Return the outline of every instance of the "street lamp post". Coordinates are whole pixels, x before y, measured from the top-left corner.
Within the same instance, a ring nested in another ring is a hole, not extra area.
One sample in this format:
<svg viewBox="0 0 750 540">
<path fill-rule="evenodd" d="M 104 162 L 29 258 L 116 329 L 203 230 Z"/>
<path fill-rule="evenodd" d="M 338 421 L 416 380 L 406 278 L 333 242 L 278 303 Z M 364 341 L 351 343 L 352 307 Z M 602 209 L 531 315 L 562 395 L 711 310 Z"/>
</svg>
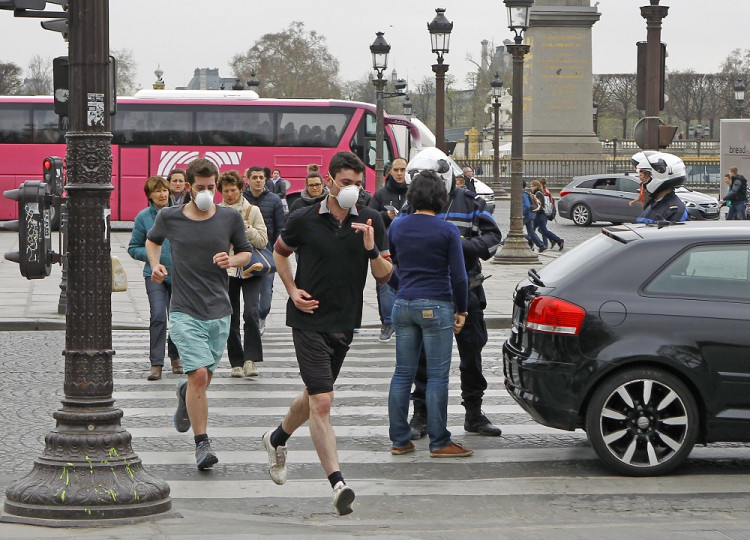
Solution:
<svg viewBox="0 0 750 540">
<path fill-rule="evenodd" d="M 514 42 L 506 45 L 508 51 L 513 57 L 512 104 L 511 184 L 511 206 L 510 229 L 502 249 L 495 256 L 493 262 L 500 264 L 532 264 L 538 262 L 538 257 L 529 247 L 523 232 L 522 201 L 523 165 L 523 64 L 525 55 L 529 53 L 531 46 L 523 44 L 523 32 L 529 27 L 529 12 L 534 0 L 503 0 L 508 12 L 509 28 L 515 32 Z"/>
<path fill-rule="evenodd" d="M 645 140 L 644 149 L 651 150 L 659 150 L 659 145 L 660 105 L 663 98 L 662 93 L 661 61 L 662 57 L 661 39 L 662 19 L 668 15 L 668 7 L 658 5 L 660 0 L 650 0 L 651 5 L 641 7 L 641 16 L 647 20 L 646 68 L 645 101 Z"/>
<path fill-rule="evenodd" d="M 384 169 L 383 154 L 384 132 L 383 92 L 387 81 L 383 78 L 383 74 L 387 66 L 387 60 L 391 47 L 383 37 L 384 32 L 376 32 L 376 39 L 369 48 L 372 55 L 373 67 L 377 74 L 377 78 L 372 80 L 376 90 L 376 161 L 375 165 L 376 185 L 376 191 L 383 187 L 383 177 Z"/>
<path fill-rule="evenodd" d="M 597 139 L 598 137 L 598 110 L 599 106 L 598 103 L 594 102 L 592 107 L 593 121 L 593 128 L 594 134 L 597 135 Z"/>
<path fill-rule="evenodd" d="M 432 69 L 436 76 L 436 130 L 435 134 L 436 138 L 436 147 L 445 152 L 445 128 L 444 124 L 445 108 L 444 100 L 445 86 L 445 75 L 448 70 L 449 66 L 444 63 L 444 55 L 449 52 L 450 35 L 454 24 L 446 18 L 444 8 L 437 8 L 435 18 L 428 24 L 428 28 L 431 38 L 432 48 L 432 52 L 437 54 L 437 64 L 432 64 Z"/>
<path fill-rule="evenodd" d="M 148 474 L 131 446 L 131 435 L 121 424 L 122 410 L 114 408 L 112 364 L 111 305 L 111 267 L 109 201 L 113 187 L 111 183 L 112 158 L 111 149 L 109 50 L 109 19 L 108 0 L 69 0 L 69 92 L 70 130 L 66 133 L 67 154 L 68 270 L 64 383 L 62 408 L 53 413 L 57 426 L 46 435 L 44 453 L 34 461 L 33 469 L 25 476 L 11 483 L 6 491 L 3 521 L 50 526 L 80 526 L 85 522 L 96 524 L 124 524 L 163 516 L 172 508 L 167 482 Z"/>
<path fill-rule="evenodd" d="M 741 118 L 743 117 L 743 112 L 745 97 L 745 93 L 746 87 L 742 79 L 738 78 L 736 83 L 733 89 L 734 91 L 734 95 L 738 110 L 738 117 Z"/>
<path fill-rule="evenodd" d="M 503 83 L 498 74 L 496 73 L 491 85 L 492 102 L 494 114 L 493 150 L 493 182 L 494 186 L 498 187 L 500 183 L 499 172 L 499 121 L 500 99 L 503 93 Z"/>
</svg>

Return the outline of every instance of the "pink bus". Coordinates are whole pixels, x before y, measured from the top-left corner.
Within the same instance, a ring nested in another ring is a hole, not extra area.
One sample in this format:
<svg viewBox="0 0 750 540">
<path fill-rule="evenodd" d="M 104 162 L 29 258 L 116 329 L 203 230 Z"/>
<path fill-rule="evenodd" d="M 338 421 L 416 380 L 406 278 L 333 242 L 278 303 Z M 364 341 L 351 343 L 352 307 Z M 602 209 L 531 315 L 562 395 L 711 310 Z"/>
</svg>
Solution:
<svg viewBox="0 0 750 540">
<path fill-rule="evenodd" d="M 261 99 L 252 91 L 185 91 L 141 91 L 134 97 L 118 98 L 117 114 L 112 117 L 113 191 L 111 197 L 111 219 L 115 221 L 131 221 L 146 204 L 142 187 L 150 175 L 166 176 L 172 168 L 183 168 L 196 157 L 204 157 L 214 162 L 221 171 L 236 169 L 242 174 L 251 166 L 278 168 L 283 178 L 292 184 L 288 192 L 293 196 L 303 189 L 308 164 L 317 164 L 324 175 L 331 155 L 342 150 L 351 150 L 367 164 L 365 184 L 373 192 L 375 184 L 375 105 L 337 100 L 305 99 Z M 65 158 L 64 132 L 60 128 L 51 97 L 0 96 L 0 192 L 15 188 L 26 179 L 42 179 L 42 160 L 52 154 Z M 405 126 L 416 140 L 420 130 L 404 119 L 386 117 L 384 159 L 385 163 L 406 152 L 399 147 L 393 125 Z M 0 197 L 0 220 L 17 219 L 17 207 L 14 201 Z"/>
</svg>

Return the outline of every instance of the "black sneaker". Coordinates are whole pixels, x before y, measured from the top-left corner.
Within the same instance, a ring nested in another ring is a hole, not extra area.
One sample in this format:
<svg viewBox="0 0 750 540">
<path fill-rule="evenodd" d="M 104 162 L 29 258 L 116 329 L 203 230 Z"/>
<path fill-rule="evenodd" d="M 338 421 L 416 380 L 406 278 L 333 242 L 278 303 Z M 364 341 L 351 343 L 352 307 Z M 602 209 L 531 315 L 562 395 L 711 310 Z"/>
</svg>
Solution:
<svg viewBox="0 0 750 540">
<path fill-rule="evenodd" d="M 219 461 L 217 456 L 212 450 L 210 440 L 203 440 L 197 444 L 195 454 L 196 456 L 197 466 L 199 470 L 204 470 L 211 467 Z"/>
<path fill-rule="evenodd" d="M 393 335 L 395 330 L 393 325 L 389 323 L 384 323 L 381 328 L 381 331 L 379 339 L 381 341 L 386 341 L 390 340 Z"/>
</svg>

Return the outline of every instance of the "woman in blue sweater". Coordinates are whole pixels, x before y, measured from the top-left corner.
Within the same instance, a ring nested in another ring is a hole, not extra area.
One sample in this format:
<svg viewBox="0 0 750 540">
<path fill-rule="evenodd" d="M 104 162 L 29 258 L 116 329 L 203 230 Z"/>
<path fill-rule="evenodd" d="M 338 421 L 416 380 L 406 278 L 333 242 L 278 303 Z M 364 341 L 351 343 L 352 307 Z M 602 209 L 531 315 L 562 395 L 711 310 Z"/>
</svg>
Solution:
<svg viewBox="0 0 750 540">
<path fill-rule="evenodd" d="M 409 205 L 415 213 L 394 219 L 388 233 L 391 253 L 398 265 L 398 274 L 389 282 L 397 291 L 392 316 L 396 337 L 396 365 L 389 392 L 390 437 L 392 441 L 391 454 L 398 455 L 415 451 L 408 419 L 409 397 L 417 370 L 421 347 L 424 347 L 427 363 L 426 406 L 430 453 L 432 457 L 464 457 L 472 455 L 473 451 L 452 441 L 447 426 L 448 385 L 454 332 L 459 333 L 464 325 L 468 302 L 468 284 L 460 236 L 456 226 L 437 217 L 447 203 L 448 195 L 442 179 L 433 171 L 422 171 L 413 179 L 406 196 Z"/>
<path fill-rule="evenodd" d="M 148 206 L 136 216 L 128 251 L 129 255 L 134 259 L 145 262 L 143 273 L 150 309 L 150 351 L 149 356 L 151 367 L 147 380 L 160 380 L 164 363 L 165 338 L 167 342 L 172 372 L 176 374 L 183 374 L 183 369 L 177 348 L 167 335 L 167 316 L 171 294 L 170 276 L 172 271 L 172 260 L 168 240 L 162 246 L 160 262 L 166 267 L 169 273 L 162 283 L 156 283 L 151 280 L 152 270 L 147 257 L 145 247 L 146 235 L 153 225 L 158 211 L 170 204 L 170 184 L 162 176 L 151 176 L 144 186 L 144 191 L 149 202 Z"/>
</svg>

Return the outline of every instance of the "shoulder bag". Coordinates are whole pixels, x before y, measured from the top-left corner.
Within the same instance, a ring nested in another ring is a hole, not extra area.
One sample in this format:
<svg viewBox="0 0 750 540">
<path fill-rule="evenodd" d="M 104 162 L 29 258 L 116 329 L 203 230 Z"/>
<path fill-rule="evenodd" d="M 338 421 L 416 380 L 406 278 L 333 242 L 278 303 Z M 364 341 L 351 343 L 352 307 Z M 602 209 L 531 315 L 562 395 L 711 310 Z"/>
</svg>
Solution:
<svg viewBox="0 0 750 540">
<path fill-rule="evenodd" d="M 266 275 L 276 272 L 276 268 L 272 251 L 268 247 L 258 248 L 251 246 L 252 252 L 252 256 L 250 262 L 242 268 L 238 268 L 238 273 L 237 277 L 242 278 L 248 278 Z M 252 209 L 252 204 L 247 210 L 244 217 L 246 222 Z"/>
</svg>

